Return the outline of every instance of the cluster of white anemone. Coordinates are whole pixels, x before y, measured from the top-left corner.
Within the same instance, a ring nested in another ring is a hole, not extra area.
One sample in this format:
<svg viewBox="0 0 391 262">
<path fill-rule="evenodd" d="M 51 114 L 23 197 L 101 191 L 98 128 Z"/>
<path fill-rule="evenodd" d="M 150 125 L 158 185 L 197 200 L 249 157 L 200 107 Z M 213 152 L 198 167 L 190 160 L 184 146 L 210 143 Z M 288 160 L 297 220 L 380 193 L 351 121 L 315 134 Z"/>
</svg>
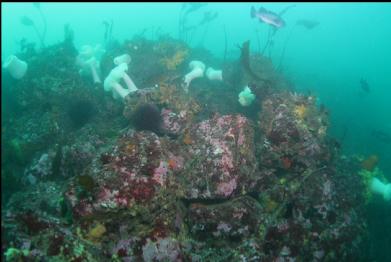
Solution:
<svg viewBox="0 0 391 262">
<path fill-rule="evenodd" d="M 105 91 L 110 92 L 111 90 L 114 99 L 123 99 L 129 94 L 138 90 L 138 89 L 132 80 L 127 73 L 128 69 L 128 65 L 131 61 L 131 58 L 129 54 L 124 54 L 114 58 L 113 63 L 115 66 L 110 72 L 103 82 L 103 86 Z M 79 72 L 82 74 L 90 74 L 92 77 L 95 84 L 101 84 L 102 82 L 100 77 L 99 62 L 98 62 L 101 56 L 105 51 L 99 44 L 94 47 L 88 45 L 84 45 L 81 49 L 77 58 L 77 63 L 81 68 Z M 125 83 L 126 87 L 124 88 L 121 83 L 121 79 Z"/>
<path fill-rule="evenodd" d="M 205 71 L 206 67 L 204 63 L 200 61 L 196 60 L 194 60 L 189 63 L 189 68 L 191 71 L 184 76 L 184 87 L 187 92 L 188 90 L 188 86 L 189 88 L 190 84 L 194 79 L 204 77 L 204 73 L 206 76 L 209 80 L 213 80 L 222 81 L 223 77 L 222 70 L 215 70 L 214 68 L 210 67 Z"/>
<path fill-rule="evenodd" d="M 131 57 L 127 54 L 123 54 L 123 55 L 115 57 L 112 62 L 117 66 L 111 70 L 109 74 L 104 81 L 104 90 L 108 92 L 112 91 L 113 98 L 118 99 L 123 99 L 129 94 L 137 91 L 138 89 L 132 80 L 127 73 L 128 69 L 128 65 L 131 61 Z M 121 79 L 125 83 L 126 87 L 125 89 L 120 83 Z"/>
</svg>

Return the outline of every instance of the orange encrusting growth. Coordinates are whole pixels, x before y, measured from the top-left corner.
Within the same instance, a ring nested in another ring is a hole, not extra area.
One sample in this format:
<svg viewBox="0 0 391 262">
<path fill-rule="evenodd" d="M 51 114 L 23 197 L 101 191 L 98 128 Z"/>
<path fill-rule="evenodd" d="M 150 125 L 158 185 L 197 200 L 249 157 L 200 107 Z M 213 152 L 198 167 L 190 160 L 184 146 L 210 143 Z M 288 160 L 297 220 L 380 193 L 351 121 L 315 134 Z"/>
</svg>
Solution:
<svg viewBox="0 0 391 262">
<path fill-rule="evenodd" d="M 368 159 L 363 160 L 361 164 L 362 168 L 367 170 L 369 171 L 373 171 L 376 166 L 378 162 L 378 156 L 376 155 L 372 155 L 367 158 Z"/>
</svg>

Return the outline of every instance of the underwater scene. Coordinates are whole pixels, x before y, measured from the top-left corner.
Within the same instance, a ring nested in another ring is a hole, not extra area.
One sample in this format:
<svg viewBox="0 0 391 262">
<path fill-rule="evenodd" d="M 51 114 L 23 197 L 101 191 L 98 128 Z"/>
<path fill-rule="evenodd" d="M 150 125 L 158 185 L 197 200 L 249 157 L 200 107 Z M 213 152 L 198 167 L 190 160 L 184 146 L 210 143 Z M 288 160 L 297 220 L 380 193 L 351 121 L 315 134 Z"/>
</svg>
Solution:
<svg viewBox="0 0 391 262">
<path fill-rule="evenodd" d="M 1 56 L 2 62 L 1 85 L 1 261 L 179 261 L 183 262 L 224 261 L 391 261 L 391 3 L 178 3 L 6 3 L 1 4 Z"/>
</svg>

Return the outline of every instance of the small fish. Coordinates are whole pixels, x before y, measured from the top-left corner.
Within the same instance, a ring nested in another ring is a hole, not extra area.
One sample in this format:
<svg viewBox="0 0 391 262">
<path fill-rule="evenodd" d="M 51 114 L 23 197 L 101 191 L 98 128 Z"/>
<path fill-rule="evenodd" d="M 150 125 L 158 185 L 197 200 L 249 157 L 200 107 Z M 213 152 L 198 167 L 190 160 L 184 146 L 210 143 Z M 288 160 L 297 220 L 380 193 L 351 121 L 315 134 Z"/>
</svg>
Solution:
<svg viewBox="0 0 391 262">
<path fill-rule="evenodd" d="M 391 135 L 387 133 L 380 130 L 372 130 L 371 135 L 378 140 L 382 142 L 387 144 L 391 143 Z"/>
<path fill-rule="evenodd" d="M 370 93 L 370 87 L 368 83 L 365 79 L 361 78 L 360 83 L 362 91 L 363 89 L 366 93 Z"/>
<path fill-rule="evenodd" d="M 297 23 L 295 24 L 300 25 L 304 27 L 309 30 L 310 30 L 319 25 L 319 22 L 314 20 L 300 19 L 295 22 Z"/>
<path fill-rule="evenodd" d="M 285 22 L 282 20 L 281 16 L 271 11 L 269 11 L 262 7 L 261 7 L 257 12 L 254 6 L 252 6 L 251 9 L 251 16 L 252 18 L 257 17 L 261 23 L 262 22 L 263 22 L 272 26 L 275 28 L 281 28 L 281 27 L 285 26 Z"/>
</svg>

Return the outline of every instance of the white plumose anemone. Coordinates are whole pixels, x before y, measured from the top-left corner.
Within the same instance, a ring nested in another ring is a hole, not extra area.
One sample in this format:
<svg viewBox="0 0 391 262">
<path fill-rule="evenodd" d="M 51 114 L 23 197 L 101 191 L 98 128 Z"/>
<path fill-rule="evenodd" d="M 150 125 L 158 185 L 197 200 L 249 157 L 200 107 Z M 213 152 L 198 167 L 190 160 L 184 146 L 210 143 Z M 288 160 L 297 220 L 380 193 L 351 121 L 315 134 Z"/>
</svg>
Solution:
<svg viewBox="0 0 391 262">
<path fill-rule="evenodd" d="M 215 70 L 214 68 L 210 67 L 206 70 L 206 76 L 209 80 L 213 80 L 222 81 L 223 79 L 223 77 L 222 70 Z"/>
<path fill-rule="evenodd" d="M 205 66 L 205 64 L 204 63 L 200 61 L 194 60 L 189 63 L 189 67 L 191 71 L 185 75 L 184 80 L 185 86 L 185 90 L 188 90 L 188 88 L 191 82 L 195 79 L 204 76 Z"/>
<path fill-rule="evenodd" d="M 14 79 L 19 79 L 23 78 L 26 73 L 28 68 L 28 64 L 24 61 L 20 60 L 17 56 L 13 55 L 12 55 L 7 58 L 7 59 L 3 64 L 3 68 L 7 70 Z"/>
<path fill-rule="evenodd" d="M 386 184 L 381 181 L 377 178 L 373 178 L 371 181 L 370 187 L 372 192 L 374 193 L 381 194 L 386 201 L 390 201 L 391 199 L 391 183 Z"/>
<path fill-rule="evenodd" d="M 128 67 L 126 63 L 122 63 L 112 69 L 108 76 L 106 78 L 104 82 L 104 90 L 108 92 L 111 91 L 113 92 L 113 97 L 116 99 L 120 98 L 124 99 L 127 95 L 133 92 L 136 92 L 138 89 L 134 83 L 126 72 L 128 69 Z M 122 78 L 123 79 L 127 87 L 127 89 L 123 87 L 122 86 L 119 82 Z"/>
<path fill-rule="evenodd" d="M 129 63 L 131 62 L 131 58 L 129 54 L 125 54 L 118 56 L 113 59 L 113 63 L 116 65 L 118 65 L 122 63 L 130 64 Z"/>
</svg>

